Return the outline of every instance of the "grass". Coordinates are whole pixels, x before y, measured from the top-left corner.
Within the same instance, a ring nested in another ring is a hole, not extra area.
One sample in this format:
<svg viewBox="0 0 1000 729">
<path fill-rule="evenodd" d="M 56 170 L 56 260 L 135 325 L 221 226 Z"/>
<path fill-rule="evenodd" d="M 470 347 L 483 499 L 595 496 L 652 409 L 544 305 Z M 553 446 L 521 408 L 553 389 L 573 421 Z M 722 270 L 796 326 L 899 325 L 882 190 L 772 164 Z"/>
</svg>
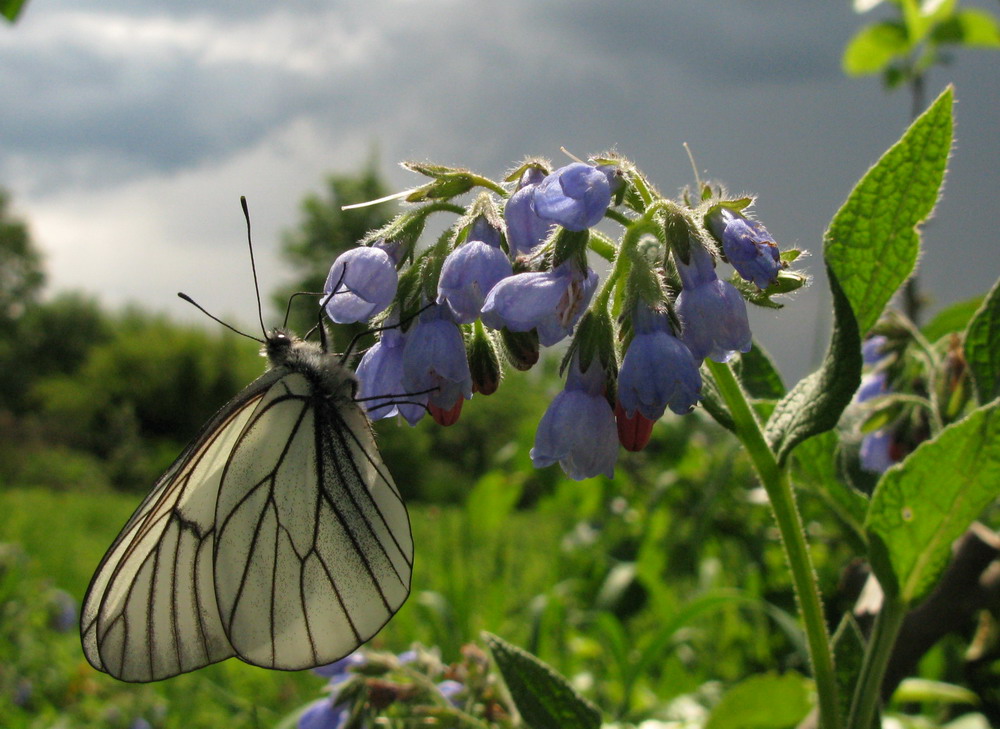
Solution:
<svg viewBox="0 0 1000 729">
<path fill-rule="evenodd" d="M 79 606 L 96 564 L 142 497 L 109 491 L 88 493 L 58 492 L 37 488 L 0 489 L 0 543 L 20 544 L 24 554 L 13 569 L 0 570 L 6 581 L 7 601 L 39 632 L 23 645 L 0 647 L 0 675 L 33 685 L 36 693 L 28 707 L 16 707 L 7 696 L 0 696 L 0 716 L 5 716 L 4 729 L 50 726 L 57 720 L 62 727 L 126 727 L 140 715 L 159 727 L 267 727 L 318 696 L 324 680 L 308 672 L 282 673 L 255 668 L 232 660 L 153 685 L 126 685 L 91 669 L 81 654 L 76 627 L 60 634 L 32 617 L 31 604 L 44 605 L 55 588 L 66 591 Z M 460 645 L 487 629 L 521 642 L 526 638 L 530 623 L 524 617 L 533 597 L 554 584 L 552 560 L 531 560 L 525 555 L 550 554 L 558 548 L 561 527 L 535 513 L 513 513 L 493 527 L 477 529 L 459 508 L 417 506 L 409 507 L 416 552 L 412 597 L 372 644 L 398 652 L 414 641 L 441 646 L 444 660 L 457 660 Z M 48 664 L 58 663 L 59 679 L 48 683 L 42 674 Z M 26 654 L 43 654 L 26 664 Z"/>
</svg>

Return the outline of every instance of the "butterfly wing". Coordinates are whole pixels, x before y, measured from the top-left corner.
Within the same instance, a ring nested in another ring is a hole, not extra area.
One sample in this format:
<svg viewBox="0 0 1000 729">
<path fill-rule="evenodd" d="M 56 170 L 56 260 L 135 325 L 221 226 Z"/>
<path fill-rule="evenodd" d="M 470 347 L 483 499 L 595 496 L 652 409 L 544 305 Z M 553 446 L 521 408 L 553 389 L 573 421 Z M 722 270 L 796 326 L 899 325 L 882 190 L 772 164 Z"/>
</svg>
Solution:
<svg viewBox="0 0 1000 729">
<path fill-rule="evenodd" d="M 351 399 L 322 391 L 307 375 L 292 371 L 279 379 L 262 399 L 232 451 L 221 484 L 216 510 L 215 591 L 223 628 L 235 652 L 246 662 L 267 668 L 298 669 L 329 663 L 347 654 L 374 635 L 406 600 L 409 590 L 412 561 L 412 543 L 407 511 L 391 478 L 380 459 L 367 418 Z"/>
<path fill-rule="evenodd" d="M 213 568 L 216 498 L 229 457 L 260 403 L 282 374 L 272 370 L 253 382 L 221 409 L 204 427 L 152 489 L 105 554 L 88 588 L 81 614 L 81 634 L 84 653 L 92 666 L 125 681 L 154 681 L 201 667 L 236 654 L 222 627 L 216 603 Z"/>
</svg>

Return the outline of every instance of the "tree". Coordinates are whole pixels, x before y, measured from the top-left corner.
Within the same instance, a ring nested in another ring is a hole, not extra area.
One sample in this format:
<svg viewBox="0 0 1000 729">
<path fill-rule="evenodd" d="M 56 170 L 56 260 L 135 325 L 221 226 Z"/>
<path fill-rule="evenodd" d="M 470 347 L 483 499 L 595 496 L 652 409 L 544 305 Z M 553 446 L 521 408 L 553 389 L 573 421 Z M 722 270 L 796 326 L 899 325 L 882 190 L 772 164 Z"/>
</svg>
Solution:
<svg viewBox="0 0 1000 729">
<path fill-rule="evenodd" d="M 12 217 L 8 208 L 9 198 L 6 192 L 0 188 L 0 337 L 11 333 L 17 320 L 23 315 L 28 306 L 36 300 L 45 278 L 42 268 L 42 257 L 31 239 L 29 231 L 25 223 Z"/>
</svg>

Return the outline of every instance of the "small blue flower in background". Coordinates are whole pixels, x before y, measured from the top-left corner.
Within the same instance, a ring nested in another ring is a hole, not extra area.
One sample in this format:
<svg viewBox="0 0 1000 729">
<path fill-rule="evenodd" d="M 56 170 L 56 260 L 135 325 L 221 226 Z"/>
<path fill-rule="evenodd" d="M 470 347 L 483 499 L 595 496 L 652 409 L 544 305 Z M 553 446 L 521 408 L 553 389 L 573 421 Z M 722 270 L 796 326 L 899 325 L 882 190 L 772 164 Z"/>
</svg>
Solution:
<svg viewBox="0 0 1000 729">
<path fill-rule="evenodd" d="M 299 716 L 296 729 L 341 729 L 346 723 L 350 714 L 348 705 L 337 705 L 337 699 L 340 686 L 353 675 L 352 668 L 364 665 L 367 658 L 360 652 L 356 651 L 332 663 L 314 668 L 312 672 L 329 679 L 327 686 L 330 696 L 319 699 L 308 706 Z"/>
<path fill-rule="evenodd" d="M 677 268 L 682 281 L 682 290 L 676 302 L 676 309 L 683 325 L 681 339 L 699 362 L 707 357 L 718 362 L 726 362 L 737 352 L 747 352 L 751 348 L 752 336 L 750 330 L 745 302 L 734 286 L 717 278 L 711 254 L 697 242 L 692 241 L 690 249 L 691 261 L 687 264 L 677 260 Z"/>
<path fill-rule="evenodd" d="M 329 296 L 325 308 L 332 321 L 343 324 L 368 320 L 387 308 L 396 294 L 398 279 L 395 260 L 383 248 L 374 246 L 361 246 L 346 251 L 337 257 L 329 273 L 324 286 L 324 293 Z"/>
<path fill-rule="evenodd" d="M 862 345 L 862 352 L 863 360 L 866 365 L 875 365 L 884 355 L 884 349 L 889 340 L 883 335 L 874 335 L 865 340 Z"/>
<path fill-rule="evenodd" d="M 618 399 L 629 418 L 637 411 L 650 420 L 658 420 L 668 405 L 675 414 L 685 414 L 691 411 L 699 399 L 702 383 L 698 364 L 690 350 L 672 334 L 667 313 L 639 305 L 632 319 L 634 336 L 627 349 L 618 377 Z"/>
<path fill-rule="evenodd" d="M 863 438 L 860 446 L 859 457 L 861 466 L 864 470 L 874 473 L 882 473 L 896 462 L 892 455 L 894 439 L 894 435 L 890 429 L 884 428 L 869 434 Z"/>
<path fill-rule="evenodd" d="M 751 281 L 761 289 L 765 289 L 776 281 L 779 272 L 782 268 L 779 249 L 773 238 L 762 224 L 748 219 L 723 207 L 707 221 L 712 233 L 720 242 L 727 259 L 744 280 Z"/>
<path fill-rule="evenodd" d="M 439 305 L 433 305 L 420 315 L 417 322 L 407 334 L 403 350 L 403 373 L 402 384 L 405 392 L 418 393 L 429 391 L 428 399 L 431 404 L 446 410 L 452 409 L 460 398 L 470 399 L 472 395 L 472 381 L 462 333 L 446 308 Z"/>
<path fill-rule="evenodd" d="M 490 291 L 482 308 L 482 322 L 491 328 L 498 329 L 505 327 L 511 332 L 525 332 L 536 328 L 541 346 L 551 346 L 568 336 L 588 305 L 596 289 L 598 277 L 588 266 L 584 272 L 569 260 L 551 271 L 516 274 L 502 280 Z"/>
<path fill-rule="evenodd" d="M 610 204 L 613 191 L 612 184 L 616 168 L 609 166 L 595 167 L 587 164 L 576 162 L 556 170 L 539 183 L 534 194 L 534 208 L 539 217 L 557 223 L 570 231 L 582 231 L 594 226 L 602 219 Z"/>
<path fill-rule="evenodd" d="M 529 167 L 522 175 L 518 184 L 518 188 L 505 203 L 504 214 L 507 230 L 507 238 L 511 259 L 521 255 L 529 255 L 547 238 L 554 222 L 538 216 L 534 206 L 534 198 L 537 186 L 545 177 L 545 173 L 538 167 Z"/>
<path fill-rule="evenodd" d="M 455 707 L 461 707 L 463 702 L 457 697 L 465 690 L 465 686 L 460 682 L 450 679 L 446 679 L 436 684 L 437 688 L 446 699 Z"/>
<path fill-rule="evenodd" d="M 308 706 L 299 717 L 297 723 L 297 729 L 342 729 L 351 715 L 347 706 L 334 704 L 335 698 L 320 698 Z"/>
<path fill-rule="evenodd" d="M 501 280 L 512 275 L 511 263 L 501 248 L 499 231 L 488 225 L 478 225 L 484 218 L 479 218 L 473 227 L 468 240 L 449 254 L 444 261 L 439 279 L 437 303 L 448 307 L 454 320 L 460 324 L 468 324 L 479 318 L 486 295 Z"/>
<path fill-rule="evenodd" d="M 867 434 L 862 438 L 859 453 L 860 466 L 865 470 L 874 473 L 882 473 L 899 460 L 893 456 L 895 449 L 895 433 L 890 425 Z M 862 403 L 889 393 L 890 391 L 888 376 L 885 369 L 867 373 L 862 379 L 854 399 L 856 403 Z M 862 346 L 862 353 L 865 364 L 870 366 L 878 363 L 883 358 L 883 350 L 888 340 L 881 334 L 866 339 Z"/>
<path fill-rule="evenodd" d="M 313 668 L 312 671 L 318 675 L 328 678 L 331 684 L 337 684 L 347 679 L 352 673 L 350 669 L 364 665 L 366 661 L 365 655 L 357 650 L 340 659 L 332 663 Z"/>
<path fill-rule="evenodd" d="M 541 419 L 536 434 L 535 444 L 529 453 L 534 465 L 538 469 L 559 462 L 565 473 L 575 481 L 603 474 L 612 478 L 618 451 L 617 428 L 613 412 L 604 394 L 605 374 L 595 359 L 583 373 L 579 370 L 578 352 L 571 361 L 565 387 L 554 399 Z"/>
<path fill-rule="evenodd" d="M 383 330 L 379 340 L 368 349 L 355 371 L 359 381 L 359 388 L 356 397 L 372 421 L 401 414 L 412 426 L 417 423 L 426 412 L 421 403 L 427 401 L 427 395 L 410 395 L 403 384 L 403 366 L 404 334 L 397 328 Z"/>
</svg>

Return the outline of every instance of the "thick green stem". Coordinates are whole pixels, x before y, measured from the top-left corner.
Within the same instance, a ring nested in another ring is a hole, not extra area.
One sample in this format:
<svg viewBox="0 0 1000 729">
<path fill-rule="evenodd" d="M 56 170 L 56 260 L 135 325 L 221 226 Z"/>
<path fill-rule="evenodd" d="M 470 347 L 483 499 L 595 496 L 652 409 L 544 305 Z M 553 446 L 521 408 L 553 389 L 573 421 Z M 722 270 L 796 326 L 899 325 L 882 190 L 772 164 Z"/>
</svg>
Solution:
<svg viewBox="0 0 1000 729">
<path fill-rule="evenodd" d="M 848 729 L 867 729 L 872 726 L 881 694 L 881 687 L 894 644 L 907 612 L 903 605 L 898 599 L 885 596 L 880 610 L 876 618 L 867 647 L 852 701 L 849 720 L 847 725 Z"/>
<path fill-rule="evenodd" d="M 839 729 L 837 691 L 831 645 L 823 613 L 821 598 L 800 515 L 797 508 L 787 469 L 780 466 L 764 438 L 761 426 L 729 365 L 706 360 L 707 365 L 733 418 L 737 435 L 747 450 L 768 496 L 779 530 L 791 572 L 805 629 L 819 702 L 819 725 L 824 729 Z"/>
</svg>

